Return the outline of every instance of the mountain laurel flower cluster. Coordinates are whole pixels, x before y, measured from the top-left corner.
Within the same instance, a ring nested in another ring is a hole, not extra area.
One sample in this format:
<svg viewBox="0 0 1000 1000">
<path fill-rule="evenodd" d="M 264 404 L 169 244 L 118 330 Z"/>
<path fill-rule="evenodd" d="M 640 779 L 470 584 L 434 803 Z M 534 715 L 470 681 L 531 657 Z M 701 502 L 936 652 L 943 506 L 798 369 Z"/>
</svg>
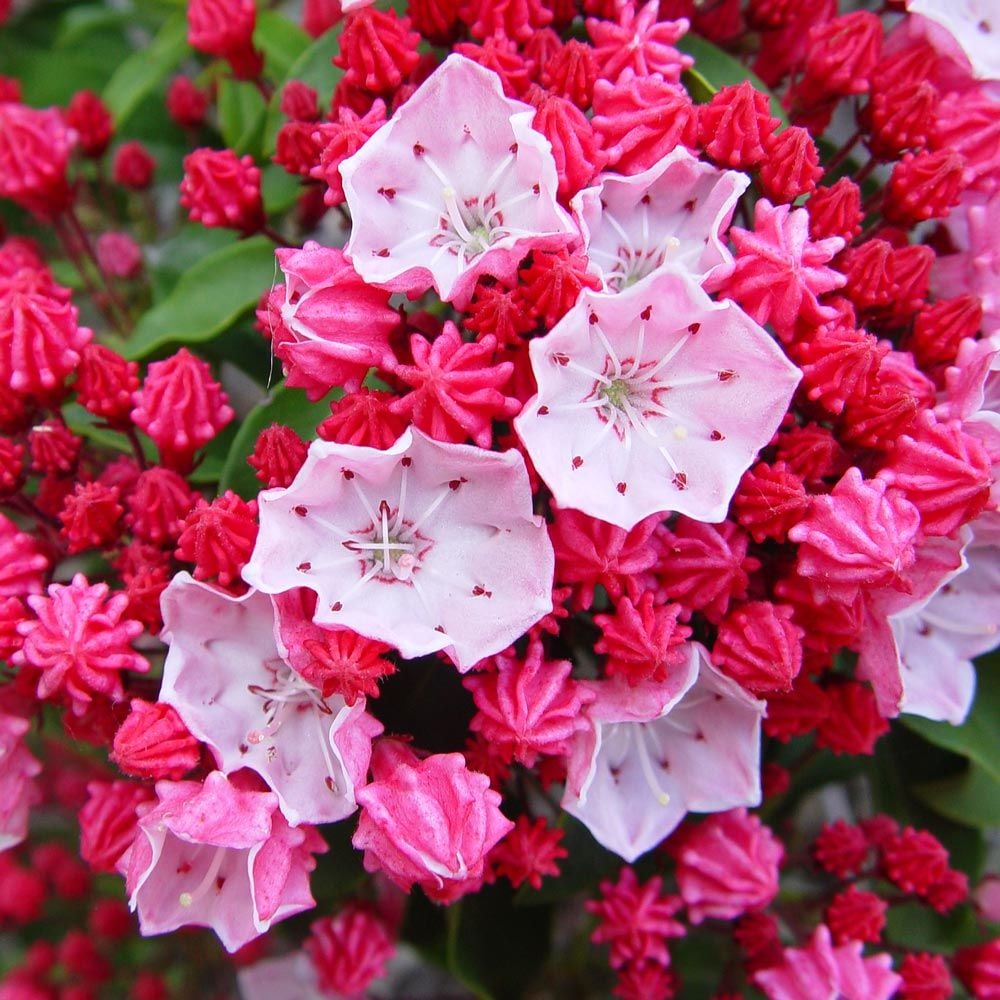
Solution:
<svg viewBox="0 0 1000 1000">
<path fill-rule="evenodd" d="M 988 0 L 717 0 L 365 0 L 0 3 L 0 1000 L 231 998 L 266 1000 L 449 995 L 790 1000 L 1000 998 L 1000 882 L 985 872 L 1000 790 L 1000 10 Z"/>
</svg>

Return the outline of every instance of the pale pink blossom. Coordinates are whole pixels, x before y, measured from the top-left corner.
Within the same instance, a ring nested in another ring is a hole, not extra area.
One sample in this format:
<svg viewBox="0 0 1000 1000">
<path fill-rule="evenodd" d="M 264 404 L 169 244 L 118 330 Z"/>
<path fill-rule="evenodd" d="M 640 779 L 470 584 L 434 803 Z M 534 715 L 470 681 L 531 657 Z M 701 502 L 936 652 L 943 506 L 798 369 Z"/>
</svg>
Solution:
<svg viewBox="0 0 1000 1000">
<path fill-rule="evenodd" d="M 327 698 L 289 665 L 287 654 L 277 635 L 275 601 L 270 596 L 251 591 L 239 598 L 181 573 L 173 579 L 161 598 L 165 640 L 170 645 L 164 665 L 160 701 L 173 706 L 190 731 L 212 749 L 218 766 L 229 774 L 245 766 L 257 772 L 277 796 L 283 814 L 290 823 L 330 823 L 344 818 L 356 810 L 355 788 L 366 780 L 373 739 L 383 727 L 366 713 L 364 697 L 349 707 L 338 694 Z"/>
<path fill-rule="evenodd" d="M 938 297 L 950 297 L 968 293 L 981 298 L 983 308 L 983 330 L 988 336 L 1000 331 L 1000 191 L 996 191 L 990 197 L 974 192 L 965 193 L 943 223 L 958 251 L 953 254 L 936 256 L 931 278 L 932 289 Z"/>
<path fill-rule="evenodd" d="M 373 781 L 357 793 L 362 810 L 353 845 L 365 852 L 364 863 L 367 872 L 382 871 L 406 892 L 416 883 L 435 901 L 449 903 L 482 885 L 487 852 L 515 826 L 499 812 L 500 794 L 490 789 L 488 776 L 468 770 L 461 753 L 437 754 L 421 760 L 404 744 L 388 740 L 376 746 L 372 764 Z"/>
<path fill-rule="evenodd" d="M 732 303 L 714 303 L 700 287 L 682 274 L 664 271 L 615 296 L 587 291 L 547 336 L 531 341 L 529 351 L 538 389 L 514 424 L 537 470 L 560 504 L 627 529 L 654 512 L 676 511 L 702 521 L 722 521 L 742 475 L 779 425 L 801 376 L 770 336 Z"/>
<path fill-rule="evenodd" d="M 821 323 L 837 318 L 836 309 L 819 304 L 818 297 L 845 285 L 845 277 L 826 265 L 845 245 L 840 236 L 814 241 L 809 238 L 809 218 L 806 209 L 793 209 L 787 205 L 774 206 L 765 198 L 756 202 L 753 231 L 734 227 L 729 231 L 737 250 L 736 264 L 723 289 L 724 294 L 736 300 L 759 324 L 770 323 L 781 338 L 790 338 L 800 317 L 810 323 Z"/>
<path fill-rule="evenodd" d="M 569 758 L 563 808 L 585 824 L 598 842 L 630 862 L 657 845 L 679 824 L 688 811 L 711 812 L 759 804 L 761 794 L 759 773 L 760 727 L 765 705 L 714 668 L 701 647 L 691 643 L 687 663 L 662 683 L 646 683 L 631 687 L 622 680 L 585 682 L 597 696 L 584 710 L 589 727 L 576 737 Z"/>
<path fill-rule="evenodd" d="M 556 204 L 557 173 L 549 142 L 531 127 L 535 109 L 504 96 L 498 75 L 454 53 L 428 78 L 387 123 L 341 166 L 344 191 L 354 224 L 346 251 L 363 280 L 417 296 L 432 286 L 444 301 L 467 302 L 480 275 L 512 278 L 521 259 L 534 247 L 563 245 L 578 236 L 570 217 Z"/>
<path fill-rule="evenodd" d="M 314 620 L 317 625 L 349 628 L 366 637 L 392 644 L 407 658 L 443 650 L 464 671 L 487 656 L 501 651 L 550 611 L 554 556 L 544 523 L 532 511 L 531 492 L 524 461 L 515 449 L 500 454 L 465 445 L 442 444 L 411 428 L 386 451 L 316 440 L 299 474 L 288 488 L 265 491 L 258 497 L 261 524 L 256 548 L 243 574 L 246 582 L 272 595 L 304 586 L 318 594 Z"/>
<path fill-rule="evenodd" d="M 632 175 L 605 173 L 573 199 L 572 205 L 583 233 L 592 270 L 601 277 L 606 291 L 622 291 L 663 267 L 678 269 L 702 284 L 725 277 L 732 269 L 733 257 L 721 239 L 729 225 L 737 201 L 749 184 L 749 176 L 732 170 L 723 171 L 698 160 L 681 145 L 649 169 Z"/>
<path fill-rule="evenodd" d="M 168 932 L 183 926 L 204 926 L 213 929 L 230 953 L 267 931 L 276 922 L 315 906 L 307 879 L 315 864 L 312 854 L 325 852 L 326 844 L 312 826 L 290 827 L 278 808 L 278 799 L 273 793 L 243 790 L 218 771 L 209 774 L 204 783 L 163 781 L 156 784 L 158 802 L 140 815 L 136 839 L 117 864 L 125 876 L 130 908 L 138 913 L 141 934 L 147 936 Z"/>
<path fill-rule="evenodd" d="M 881 713 L 890 718 L 902 712 L 959 725 L 964 721 L 973 702 L 976 675 L 972 660 L 1000 644 L 1000 609 L 996 598 L 1000 590 L 1000 549 L 988 539 L 979 544 L 969 540 L 973 532 L 967 527 L 957 542 L 936 537 L 918 550 L 915 564 L 907 574 L 908 594 L 888 588 L 866 595 L 864 624 L 860 634 L 858 674 L 872 683 Z"/>
<path fill-rule="evenodd" d="M 0 711 L 0 853 L 22 842 L 27 835 L 29 808 L 40 800 L 41 794 L 32 779 L 41 772 L 41 766 L 24 744 L 23 737 L 30 727 L 29 720 Z"/>
<path fill-rule="evenodd" d="M 304 388 L 311 398 L 320 398 L 334 386 L 342 386 L 348 391 L 356 390 L 371 366 L 385 367 L 394 360 L 389 344 L 388 335 L 399 324 L 399 316 L 388 304 L 389 294 L 362 281 L 341 250 L 325 247 L 308 240 L 301 249 L 277 249 L 276 258 L 285 278 L 283 301 L 280 297 L 281 330 L 275 340 L 275 352 L 286 366 L 289 385 Z M 279 336 L 287 331 L 293 339 Z"/>
<path fill-rule="evenodd" d="M 829 929 L 821 924 L 806 947 L 800 949 L 790 948 L 784 951 L 781 964 L 756 972 L 753 979 L 770 1000 L 816 1000 L 820 997 L 835 997 L 841 1000 L 886 1000 L 895 995 L 902 982 L 901 977 L 892 971 L 891 957 L 884 953 L 863 958 L 861 942 L 853 941 L 839 947 L 833 947 Z"/>
<path fill-rule="evenodd" d="M 317 972 L 307 954 L 302 949 L 274 958 L 267 958 L 240 969 L 237 973 L 240 1000 L 328 1000 L 328 996 L 319 990 Z"/>
<path fill-rule="evenodd" d="M 1000 80 L 1000 13 L 994 0 L 906 0 L 906 6 L 911 15 L 916 15 L 929 20 L 942 27 L 948 32 L 967 60 L 975 77 L 984 80 Z"/>
</svg>

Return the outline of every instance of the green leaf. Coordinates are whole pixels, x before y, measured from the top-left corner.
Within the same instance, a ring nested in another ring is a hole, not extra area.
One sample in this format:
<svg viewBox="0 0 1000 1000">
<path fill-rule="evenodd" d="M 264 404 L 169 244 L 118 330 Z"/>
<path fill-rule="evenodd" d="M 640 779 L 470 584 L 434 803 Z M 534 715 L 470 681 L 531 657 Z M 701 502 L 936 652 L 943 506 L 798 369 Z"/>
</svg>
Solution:
<svg viewBox="0 0 1000 1000">
<path fill-rule="evenodd" d="M 277 87 L 268 109 L 264 133 L 263 150 L 266 157 L 274 153 L 276 136 L 285 119 L 280 110 L 280 101 L 284 82 L 291 79 L 301 80 L 318 91 L 321 106 L 329 103 L 329 99 L 343 71 L 332 65 L 332 60 L 339 50 L 340 22 L 314 41 L 290 67 L 281 85 Z"/>
<path fill-rule="evenodd" d="M 1000 785 L 990 772 L 972 762 L 965 772 L 954 777 L 919 784 L 913 787 L 914 794 L 936 812 L 958 823 L 982 829 L 1000 826 Z"/>
<path fill-rule="evenodd" d="M 254 37 L 255 45 L 265 53 L 265 72 L 269 79 L 284 81 L 295 63 L 309 46 L 311 41 L 309 35 L 285 16 L 275 11 L 263 10 L 258 13 Z"/>
<path fill-rule="evenodd" d="M 940 915 L 924 904 L 915 901 L 892 906 L 887 913 L 887 937 L 894 944 L 911 950 L 950 953 L 958 948 L 979 942 L 981 936 L 971 907 L 959 907 L 947 916 Z"/>
<path fill-rule="evenodd" d="M 446 919 L 448 923 L 448 969 L 464 984 L 475 992 L 478 997 L 515 1000 L 526 995 L 533 979 L 538 975 L 548 955 L 551 936 L 552 912 L 550 907 L 518 907 L 514 905 L 513 892 L 504 881 L 483 888 L 448 908 Z"/>
<path fill-rule="evenodd" d="M 169 17 L 149 44 L 135 52 L 119 65 L 104 89 L 103 98 L 111 111 L 119 129 L 143 100 L 184 58 L 190 51 L 186 41 L 187 27 L 185 14 L 179 12 Z"/>
<path fill-rule="evenodd" d="M 977 687 L 975 701 L 966 722 L 960 727 L 941 722 L 935 722 L 914 716 L 903 715 L 899 719 L 906 727 L 917 733 L 932 744 L 968 758 L 990 775 L 995 782 L 1000 783 L 1000 668 L 999 657 L 987 657 L 977 665 Z"/>
<path fill-rule="evenodd" d="M 253 451 L 257 437 L 262 430 L 274 423 L 289 426 L 307 440 L 314 438 L 316 425 L 329 415 L 329 397 L 314 403 L 310 403 L 302 390 L 287 388 L 283 384 L 276 387 L 267 399 L 255 407 L 244 420 L 233 442 L 223 467 L 219 482 L 220 493 L 230 488 L 246 499 L 254 498 L 262 487 L 246 460 Z"/>
<path fill-rule="evenodd" d="M 111 9 L 102 4 L 89 4 L 68 9 L 61 19 L 54 43 L 54 48 L 63 49 L 79 44 L 95 32 L 108 28 L 118 28 L 136 16 L 128 11 Z"/>
<path fill-rule="evenodd" d="M 226 247 L 235 245 L 240 235 L 232 230 L 221 228 L 210 228 L 191 222 L 183 224 L 169 239 L 149 250 L 151 261 L 149 269 L 153 281 L 154 303 L 162 301 L 172 290 L 184 272 L 191 268 L 202 259 Z"/>
<path fill-rule="evenodd" d="M 290 174 L 277 164 L 272 163 L 262 168 L 262 193 L 266 214 L 270 216 L 281 216 L 295 205 L 302 190 L 302 184 L 300 178 Z"/>
<path fill-rule="evenodd" d="M 257 87 L 252 83 L 225 77 L 219 83 L 217 104 L 220 128 L 225 144 L 239 155 L 256 152 L 267 106 Z"/>
<path fill-rule="evenodd" d="M 275 269 L 274 246 L 267 238 L 259 236 L 237 242 L 203 258 L 183 274 L 170 294 L 141 318 L 126 346 L 126 357 L 140 359 L 170 344 L 194 344 L 210 340 L 255 306 L 260 296 L 274 281 Z"/>
<path fill-rule="evenodd" d="M 780 103 L 759 77 L 738 60 L 702 37 L 688 33 L 677 44 L 677 48 L 696 59 L 694 67 L 684 73 L 683 81 L 692 97 L 697 103 L 707 103 L 722 87 L 736 85 L 748 79 L 755 88 L 769 95 L 772 116 L 779 118 L 784 126 L 790 123 Z"/>
</svg>

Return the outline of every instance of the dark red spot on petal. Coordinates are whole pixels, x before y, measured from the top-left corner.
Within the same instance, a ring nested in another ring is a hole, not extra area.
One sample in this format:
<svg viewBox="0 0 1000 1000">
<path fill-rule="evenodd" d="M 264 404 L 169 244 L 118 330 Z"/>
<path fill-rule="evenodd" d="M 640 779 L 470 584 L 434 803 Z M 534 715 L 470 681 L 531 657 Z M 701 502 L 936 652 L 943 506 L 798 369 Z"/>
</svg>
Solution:
<svg viewBox="0 0 1000 1000">
<path fill-rule="evenodd" d="M 736 372 L 732 370 L 727 369 L 719 372 L 718 374 L 718 378 L 720 382 L 726 382 L 732 379 L 736 376 Z"/>
<path fill-rule="evenodd" d="M 551 355 L 552 361 L 561 366 L 567 365 L 570 359 L 566 354 L 559 352 Z"/>
<path fill-rule="evenodd" d="M 418 142 L 413 145 L 412 149 L 415 156 L 420 156 L 424 154 L 425 148 Z"/>
<path fill-rule="evenodd" d="M 721 441 L 725 439 L 724 435 L 720 431 L 716 430 L 712 430 L 710 434 L 710 439 L 713 441 Z"/>
<path fill-rule="evenodd" d="M 696 322 L 689 325 L 688 332 L 693 335 L 698 333 L 702 324 Z"/>
<path fill-rule="evenodd" d="M 572 465 L 573 469 L 579 469 L 583 464 L 584 459 L 580 456 L 574 456 L 572 459 Z"/>
<path fill-rule="evenodd" d="M 539 406 L 538 415 L 541 416 L 548 415 L 550 411 L 548 406 Z"/>
<path fill-rule="evenodd" d="M 688 212 L 693 212 L 696 205 L 696 199 L 692 198 L 685 202 L 683 206 L 683 209 Z"/>
<path fill-rule="evenodd" d="M 330 606 L 330 610 L 334 612 L 338 612 L 342 610 L 343 607 L 342 602 L 337 601 Z"/>
<path fill-rule="evenodd" d="M 390 187 L 380 187 L 376 192 L 381 195 L 389 201 L 392 201 L 396 193 L 395 189 Z"/>
<path fill-rule="evenodd" d="M 293 508 L 293 512 L 300 517 L 306 517 L 308 513 L 308 508 L 303 505 L 298 505 Z"/>
<path fill-rule="evenodd" d="M 408 456 L 404 456 L 401 460 L 402 466 L 408 468 L 412 465 L 412 458 Z"/>
<path fill-rule="evenodd" d="M 616 488 L 618 493 L 624 496 L 627 490 L 627 484 L 624 482 L 618 482 Z"/>
<path fill-rule="evenodd" d="M 640 314 L 640 318 L 645 321 L 647 321 L 651 318 L 652 306 L 648 305 Z"/>
<path fill-rule="evenodd" d="M 645 205 L 649 205 L 651 202 L 651 198 L 648 192 L 641 197 L 640 202 Z"/>
<path fill-rule="evenodd" d="M 677 490 L 686 490 L 688 483 L 687 475 L 683 472 L 678 472 L 673 476 L 672 483 Z"/>
<path fill-rule="evenodd" d="M 342 469 L 342 474 L 345 480 L 349 481 L 353 479 L 355 474 L 351 470 L 344 468 L 346 469 Z"/>
<path fill-rule="evenodd" d="M 296 567 L 298 571 L 303 572 L 309 572 L 311 569 L 311 562 L 306 561 L 301 563 Z"/>
</svg>

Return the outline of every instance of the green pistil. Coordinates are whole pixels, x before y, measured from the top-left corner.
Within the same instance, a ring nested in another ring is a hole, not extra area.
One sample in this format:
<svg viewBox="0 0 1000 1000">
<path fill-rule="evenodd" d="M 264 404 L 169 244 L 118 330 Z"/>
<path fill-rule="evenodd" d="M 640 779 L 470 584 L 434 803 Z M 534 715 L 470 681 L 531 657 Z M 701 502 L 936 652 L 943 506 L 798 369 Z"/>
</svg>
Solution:
<svg viewBox="0 0 1000 1000">
<path fill-rule="evenodd" d="M 617 409 L 622 409 L 624 404 L 629 396 L 629 386 L 627 381 L 623 379 L 614 379 L 607 385 L 602 388 L 601 392 L 611 405 Z"/>
</svg>

